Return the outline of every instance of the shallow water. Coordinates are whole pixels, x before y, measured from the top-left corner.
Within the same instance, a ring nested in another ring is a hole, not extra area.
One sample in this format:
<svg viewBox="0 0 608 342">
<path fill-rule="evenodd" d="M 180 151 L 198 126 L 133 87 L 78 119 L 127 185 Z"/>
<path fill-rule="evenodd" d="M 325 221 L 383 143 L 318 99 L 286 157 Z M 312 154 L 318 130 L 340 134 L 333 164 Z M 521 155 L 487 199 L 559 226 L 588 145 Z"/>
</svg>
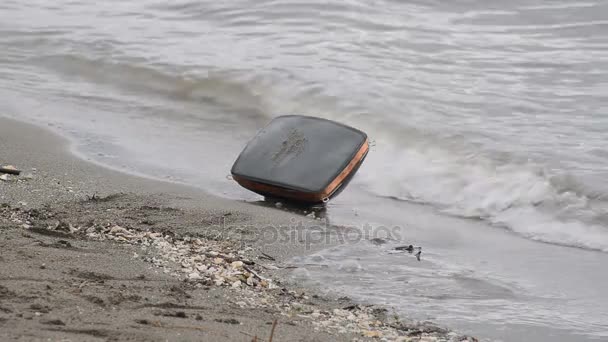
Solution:
<svg viewBox="0 0 608 342">
<path fill-rule="evenodd" d="M 94 161 L 132 172 L 184 182 L 233 199 L 258 200 L 226 178 L 230 166 L 248 139 L 272 117 L 282 114 L 316 115 L 351 124 L 368 132 L 376 144 L 355 180 L 327 209 L 333 223 L 359 225 L 365 222 L 406 227 L 401 242 L 424 245 L 423 262 L 402 265 L 403 258 L 364 243 L 323 254 L 327 260 L 358 259 L 363 272 L 310 270 L 311 281 L 350 279 L 343 290 L 361 299 L 390 302 L 419 317 L 429 317 L 494 338 L 513 342 L 534 331 L 536 341 L 608 339 L 608 296 L 603 290 L 608 283 L 602 271 L 608 256 L 608 157 L 605 147 L 608 136 L 608 2 L 529 1 L 341 1 L 295 1 L 165 2 L 149 0 L 95 3 L 80 1 L 4 0 L 0 5 L 0 113 L 51 127 L 74 140 L 74 151 Z M 402 279 L 421 282 L 425 292 L 402 291 Z M 364 290 L 372 286 L 378 289 L 373 295 Z"/>
</svg>

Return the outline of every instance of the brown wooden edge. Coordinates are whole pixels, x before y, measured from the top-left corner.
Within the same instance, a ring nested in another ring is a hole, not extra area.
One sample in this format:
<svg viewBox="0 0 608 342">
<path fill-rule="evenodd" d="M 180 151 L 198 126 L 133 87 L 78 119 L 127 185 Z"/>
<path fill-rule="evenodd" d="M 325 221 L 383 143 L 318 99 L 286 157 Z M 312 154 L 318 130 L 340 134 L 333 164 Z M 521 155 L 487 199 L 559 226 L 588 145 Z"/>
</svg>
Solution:
<svg viewBox="0 0 608 342">
<path fill-rule="evenodd" d="M 276 186 L 256 182 L 234 175 L 233 174 L 233 179 L 242 186 L 253 191 L 274 195 L 278 197 L 288 198 L 296 200 L 311 202 L 322 202 L 334 193 L 342 183 L 349 175 L 370 149 L 367 137 L 361 147 L 349 163 L 327 187 L 318 192 L 308 193 L 291 190 Z"/>
</svg>

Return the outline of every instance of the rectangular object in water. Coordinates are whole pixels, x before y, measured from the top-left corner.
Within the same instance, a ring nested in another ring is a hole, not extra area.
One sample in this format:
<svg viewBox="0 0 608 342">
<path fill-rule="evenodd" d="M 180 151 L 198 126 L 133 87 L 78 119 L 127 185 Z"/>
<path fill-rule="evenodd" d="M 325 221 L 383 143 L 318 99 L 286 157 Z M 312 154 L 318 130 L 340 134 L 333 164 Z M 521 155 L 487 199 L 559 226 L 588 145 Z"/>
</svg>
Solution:
<svg viewBox="0 0 608 342">
<path fill-rule="evenodd" d="M 294 115 L 276 117 L 252 139 L 238 157 L 231 170 L 233 178 L 242 186 L 263 196 L 283 198 L 295 201 L 311 203 L 325 202 L 340 192 L 354 175 L 368 153 L 369 147 L 367 134 L 359 130 L 333 121 L 314 117 Z"/>
</svg>

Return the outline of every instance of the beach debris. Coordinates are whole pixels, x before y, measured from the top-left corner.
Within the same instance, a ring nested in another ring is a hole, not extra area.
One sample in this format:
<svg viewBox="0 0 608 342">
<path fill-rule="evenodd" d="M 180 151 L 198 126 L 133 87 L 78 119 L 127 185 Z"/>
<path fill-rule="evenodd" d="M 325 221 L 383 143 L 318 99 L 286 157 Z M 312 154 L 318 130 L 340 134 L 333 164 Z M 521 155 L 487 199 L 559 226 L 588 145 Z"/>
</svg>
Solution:
<svg viewBox="0 0 608 342">
<path fill-rule="evenodd" d="M 41 324 L 52 325 L 65 326 L 65 324 L 62 320 L 58 319 L 51 319 L 49 320 L 44 320 L 40 322 Z"/>
<path fill-rule="evenodd" d="M 363 336 L 367 337 L 378 338 L 382 337 L 382 332 L 378 331 L 370 330 L 368 330 L 363 332 Z"/>
<path fill-rule="evenodd" d="M 215 319 L 216 322 L 228 324 L 232 324 L 237 325 L 242 324 L 239 321 L 233 318 L 228 318 L 226 319 Z"/>
<path fill-rule="evenodd" d="M 157 250 L 156 257 L 142 257 L 153 265 L 163 268 L 165 273 L 182 276 L 188 281 L 196 284 L 222 286 L 237 288 L 248 287 L 273 289 L 277 287 L 272 280 L 262 276 L 252 268 L 256 264 L 244 256 L 242 251 L 235 251 L 226 243 L 220 241 L 208 240 L 186 236 L 172 236 L 156 232 L 140 231 L 117 225 L 109 225 L 100 229 L 93 227 L 88 228 L 85 232 L 89 238 L 111 240 L 122 243 L 138 245 L 145 251 L 152 249 Z M 172 269 L 170 265 L 175 263 L 181 266 L 181 270 Z"/>
<path fill-rule="evenodd" d="M 401 246 L 395 247 L 395 250 L 400 251 L 409 251 L 407 252 L 412 253 L 414 249 L 413 245 L 408 245 L 410 246 Z"/>
<path fill-rule="evenodd" d="M 276 261 L 277 260 L 273 257 L 263 252 L 260 252 L 261 256 L 258 258 L 263 259 L 264 259 L 272 261 Z"/>
<path fill-rule="evenodd" d="M 20 175 L 21 171 L 14 166 L 12 165 L 8 165 L 0 167 L 0 173 L 10 174 L 15 175 Z"/>
<path fill-rule="evenodd" d="M 274 335 L 276 326 L 278 321 L 277 320 L 276 318 L 273 322 L 271 332 L 269 339 L 269 342 L 272 342 L 273 340 Z"/>
<path fill-rule="evenodd" d="M 399 246 L 394 248 L 395 251 L 401 251 L 401 252 L 405 251 L 411 254 L 415 251 L 417 251 L 415 254 L 416 259 L 419 261 L 421 261 L 421 259 L 422 247 L 414 247 L 413 245 L 410 245 L 406 246 Z"/>
<path fill-rule="evenodd" d="M 150 263 L 167 274 L 182 280 L 190 286 L 206 289 L 213 286 L 221 287 L 230 292 L 226 297 L 230 304 L 249 310 L 264 310 L 291 319 L 284 324 L 300 324 L 300 320 L 307 320 L 314 331 L 323 331 L 332 334 L 354 334 L 365 340 L 446 342 L 477 341 L 472 338 L 453 333 L 427 322 L 401 321 L 397 314 L 389 315 L 386 309 L 376 306 L 342 302 L 348 298 L 337 299 L 338 308 L 317 306 L 312 298 L 319 300 L 319 295 L 309 295 L 278 286 L 278 281 L 263 273 L 264 265 L 258 264 L 248 265 L 249 260 L 244 251 L 256 253 L 251 249 L 242 249 L 230 241 L 210 240 L 193 236 L 183 236 L 173 233 L 136 229 L 123 222 L 102 222 L 83 227 L 67 220 L 60 226 L 70 232 L 60 232 L 65 235 L 79 234 L 95 240 L 108 240 L 138 248 L 135 257 Z M 54 218 L 51 224 L 41 225 L 37 218 L 52 216 L 43 209 L 29 209 L 0 205 L 0 219 L 4 218 L 21 226 L 26 223 L 38 228 L 29 228 L 30 233 L 35 229 L 46 230 L 53 233 L 59 225 Z M 189 313 L 162 311 L 162 315 L 179 318 L 192 317 Z M 136 323 L 175 328 L 150 320 L 140 320 Z M 356 263 L 346 262 L 342 267 L 357 270 L 361 267 Z M 421 252 L 421 248 L 417 247 L 411 252 Z M 239 324 L 232 322 L 222 322 L 229 324 Z M 86 280 L 80 286 L 88 284 Z"/>
</svg>

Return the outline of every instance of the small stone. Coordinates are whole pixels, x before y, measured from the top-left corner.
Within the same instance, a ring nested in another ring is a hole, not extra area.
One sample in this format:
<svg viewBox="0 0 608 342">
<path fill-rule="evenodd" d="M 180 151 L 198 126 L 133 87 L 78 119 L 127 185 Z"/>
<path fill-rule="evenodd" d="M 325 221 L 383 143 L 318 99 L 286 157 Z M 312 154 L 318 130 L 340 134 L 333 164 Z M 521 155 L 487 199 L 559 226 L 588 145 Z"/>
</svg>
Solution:
<svg viewBox="0 0 608 342">
<path fill-rule="evenodd" d="M 222 264 L 224 261 L 224 259 L 220 258 L 214 258 L 213 261 L 215 264 Z"/>
<path fill-rule="evenodd" d="M 238 280 L 234 282 L 233 282 L 231 286 L 234 288 L 239 288 L 241 286 L 241 282 L 242 281 Z"/>
<path fill-rule="evenodd" d="M 56 325 L 65 326 L 65 324 L 62 320 L 58 319 L 50 319 L 52 320 L 41 321 L 42 324 L 52 325 Z"/>
<path fill-rule="evenodd" d="M 46 264 L 42 263 L 44 264 L 40 265 L 40 269 L 46 269 Z"/>
<path fill-rule="evenodd" d="M 216 319 L 215 321 L 217 322 L 229 324 L 239 324 L 241 323 L 237 320 L 232 318 L 228 319 Z"/>
<path fill-rule="evenodd" d="M 188 275 L 188 276 L 189 279 L 194 280 L 198 280 L 202 279 L 201 275 L 197 272 L 193 272 Z"/>
<path fill-rule="evenodd" d="M 279 202 L 276 202 L 275 205 L 275 207 L 280 209 L 281 208 L 283 207 L 283 203 Z"/>
<path fill-rule="evenodd" d="M 243 262 L 241 261 L 235 261 L 231 263 L 231 267 L 235 269 L 239 269 L 243 268 Z"/>
<path fill-rule="evenodd" d="M 30 305 L 30 309 L 40 311 L 38 310 L 42 310 L 44 308 L 42 304 L 36 303 L 34 303 Z"/>
<path fill-rule="evenodd" d="M 369 331 L 363 331 L 363 336 L 368 337 L 374 338 L 374 337 L 378 338 L 382 337 L 382 332 L 378 331 L 373 331 L 367 330 Z"/>
<path fill-rule="evenodd" d="M 110 234 L 120 235 L 131 236 L 132 234 L 126 229 L 117 225 L 114 225 L 110 230 Z"/>
<path fill-rule="evenodd" d="M 8 174 L 2 174 L 4 175 L 0 175 L 0 180 L 4 181 L 8 181 L 9 179 L 9 178 Z"/>
</svg>

